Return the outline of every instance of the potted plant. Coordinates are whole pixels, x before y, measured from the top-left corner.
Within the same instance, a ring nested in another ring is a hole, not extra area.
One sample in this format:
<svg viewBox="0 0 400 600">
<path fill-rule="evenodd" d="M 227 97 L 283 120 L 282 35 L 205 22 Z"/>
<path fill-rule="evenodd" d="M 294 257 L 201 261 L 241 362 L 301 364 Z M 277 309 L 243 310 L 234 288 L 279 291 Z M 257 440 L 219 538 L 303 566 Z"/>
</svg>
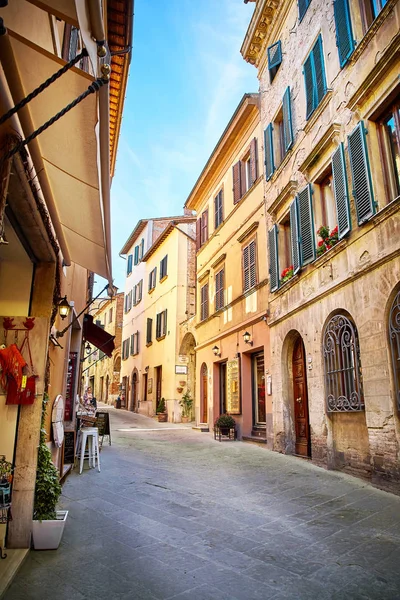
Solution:
<svg viewBox="0 0 400 600">
<path fill-rule="evenodd" d="M 293 265 L 291 265 L 283 270 L 281 274 L 281 284 L 283 284 L 290 280 L 293 276 L 294 274 L 294 269 Z"/>
<path fill-rule="evenodd" d="M 33 522 L 32 532 L 33 536 L 33 542 L 35 550 L 57 549 L 60 543 L 68 513 L 68 511 L 56 510 L 57 503 L 61 494 L 61 486 L 59 480 L 58 471 L 52 461 L 51 453 L 46 444 L 45 418 L 48 401 L 48 397 L 46 393 L 43 398 L 42 418 L 41 422 L 40 441 L 38 451 L 38 458 L 35 491 Z"/>
<path fill-rule="evenodd" d="M 193 399 L 191 397 L 190 391 L 188 390 L 183 394 L 182 398 L 179 402 L 180 405 L 182 409 L 182 422 L 185 423 L 189 422 L 189 418 L 191 417 L 193 403 Z"/>
<path fill-rule="evenodd" d="M 166 407 L 166 403 L 164 398 L 161 398 L 158 404 L 156 412 L 157 412 L 158 421 L 161 422 L 167 422 L 168 418 L 168 415 Z"/>
<path fill-rule="evenodd" d="M 317 234 L 321 239 L 318 243 L 317 248 L 317 257 L 320 256 L 330 249 L 339 241 L 338 236 L 338 226 L 336 226 L 331 232 L 329 227 L 325 226 L 322 226 L 318 229 Z"/>
<path fill-rule="evenodd" d="M 236 422 L 233 417 L 227 414 L 221 414 L 216 420 L 214 424 L 214 434 L 215 440 L 218 436 L 220 441 L 223 436 L 229 439 L 236 439 Z"/>
</svg>

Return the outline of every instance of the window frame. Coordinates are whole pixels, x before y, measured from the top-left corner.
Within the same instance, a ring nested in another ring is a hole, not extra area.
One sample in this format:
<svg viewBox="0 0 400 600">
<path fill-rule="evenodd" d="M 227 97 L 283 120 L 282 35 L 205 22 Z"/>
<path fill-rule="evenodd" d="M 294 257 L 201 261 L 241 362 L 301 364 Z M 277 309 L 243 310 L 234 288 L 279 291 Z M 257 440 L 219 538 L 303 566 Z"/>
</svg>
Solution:
<svg viewBox="0 0 400 600">
<path fill-rule="evenodd" d="M 151 345 L 153 340 L 152 339 L 153 329 L 152 331 L 153 323 L 153 319 L 149 317 L 147 317 L 146 324 L 146 346 L 147 346 Z"/>
<path fill-rule="evenodd" d="M 257 286 L 258 282 L 258 268 L 257 245 L 257 236 L 256 234 L 242 244 L 241 253 L 242 275 L 242 288 L 243 294 L 253 289 Z M 249 264 L 246 270 L 245 265 L 245 252 L 248 247 L 249 249 Z M 251 262 L 250 253 L 250 246 L 254 243 L 254 260 L 255 261 Z M 246 288 L 246 271 L 250 272 L 249 273 L 249 284 Z M 254 282 L 251 284 L 252 278 L 252 274 L 253 276 Z M 252 266 L 253 268 L 253 274 L 252 271 Z"/>
<path fill-rule="evenodd" d="M 200 287 L 200 322 L 205 321 L 209 316 L 209 280 Z"/>
<path fill-rule="evenodd" d="M 159 281 L 161 282 L 165 280 L 167 278 L 168 274 L 167 270 L 168 264 L 168 255 L 165 255 L 163 259 L 160 262 L 160 277 Z"/>
<path fill-rule="evenodd" d="M 317 37 L 306 58 L 303 63 L 303 71 L 305 87 L 306 103 L 306 120 L 309 120 L 316 110 L 320 105 L 328 90 L 327 84 L 325 62 L 323 41 L 321 31 Z M 308 110 L 308 102 L 309 98 L 308 94 L 306 65 L 310 60 L 310 72 L 312 83 L 312 104 L 310 112 Z M 321 68 L 323 92 L 320 99 L 318 99 L 318 78 L 316 72 L 316 58 L 321 59 Z"/>
<path fill-rule="evenodd" d="M 395 131 L 395 136 L 400 153 L 400 97 L 399 95 L 376 121 L 381 161 L 383 166 L 384 184 L 386 200 L 386 204 L 388 204 L 400 196 L 400 172 L 397 172 L 395 155 L 391 138 L 384 122 L 388 120 L 389 115 L 393 115 L 394 121 L 396 126 Z"/>
<path fill-rule="evenodd" d="M 215 312 L 219 311 L 225 307 L 225 264 L 219 268 L 214 277 L 215 281 Z M 218 280 L 221 279 L 221 273 L 222 275 L 222 284 L 218 288 Z"/>
<path fill-rule="evenodd" d="M 167 309 L 165 309 L 159 313 L 157 313 L 156 318 L 156 340 L 159 341 L 163 340 L 166 336 L 167 330 Z"/>
<path fill-rule="evenodd" d="M 214 198 L 214 230 L 218 229 L 218 227 L 222 224 L 224 220 L 223 211 L 223 188 L 221 188 Z"/>
<path fill-rule="evenodd" d="M 150 293 L 155 289 L 156 285 L 156 279 L 157 271 L 157 267 L 155 267 L 150 271 L 149 276 L 148 289 L 148 293 Z"/>
</svg>

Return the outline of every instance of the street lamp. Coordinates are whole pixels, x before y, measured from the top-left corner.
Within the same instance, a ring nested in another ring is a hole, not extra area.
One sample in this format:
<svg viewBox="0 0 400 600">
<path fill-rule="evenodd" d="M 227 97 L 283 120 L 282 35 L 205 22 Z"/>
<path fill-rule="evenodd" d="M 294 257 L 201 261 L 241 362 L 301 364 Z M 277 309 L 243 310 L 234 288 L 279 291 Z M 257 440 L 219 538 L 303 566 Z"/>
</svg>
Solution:
<svg viewBox="0 0 400 600">
<path fill-rule="evenodd" d="M 59 301 L 58 306 L 58 311 L 61 318 L 63 320 L 69 315 L 70 309 L 71 308 L 67 300 L 67 299 L 66 295 Z"/>
<path fill-rule="evenodd" d="M 213 352 L 215 356 L 221 356 L 219 347 L 216 344 L 212 349 Z"/>
<path fill-rule="evenodd" d="M 251 340 L 251 335 L 247 330 L 243 335 L 243 339 L 246 344 L 253 345 L 253 342 Z"/>
</svg>

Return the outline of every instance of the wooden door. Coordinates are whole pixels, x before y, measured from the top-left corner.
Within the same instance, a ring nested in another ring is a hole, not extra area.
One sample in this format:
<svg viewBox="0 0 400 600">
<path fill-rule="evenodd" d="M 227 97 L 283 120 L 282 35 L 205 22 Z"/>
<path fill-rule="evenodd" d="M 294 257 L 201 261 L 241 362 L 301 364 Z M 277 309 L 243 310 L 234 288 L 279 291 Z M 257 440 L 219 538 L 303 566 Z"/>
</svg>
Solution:
<svg viewBox="0 0 400 600">
<path fill-rule="evenodd" d="M 266 427 L 266 406 L 265 383 L 264 353 L 262 351 L 261 353 L 253 355 L 252 359 L 253 361 L 253 396 L 254 406 L 253 410 L 254 418 L 254 425 Z"/>
<path fill-rule="evenodd" d="M 309 420 L 306 370 L 304 346 L 302 339 L 300 338 L 296 341 L 293 353 L 293 380 L 295 431 L 296 438 L 295 447 L 295 453 L 302 456 L 311 456 L 311 446 Z"/>
<path fill-rule="evenodd" d="M 132 396 L 132 411 L 136 411 L 137 407 L 137 374 L 135 371 L 132 376 L 132 392 L 131 390 Z"/>
<path fill-rule="evenodd" d="M 143 401 L 147 401 L 147 393 L 148 379 L 148 375 L 146 372 L 143 376 Z"/>
<path fill-rule="evenodd" d="M 160 399 L 161 401 L 162 393 L 162 366 L 158 366 L 160 367 L 156 367 L 156 405 L 158 406 Z"/>
<path fill-rule="evenodd" d="M 227 405 L 227 390 L 226 386 L 227 372 L 227 363 L 226 362 L 219 364 L 220 376 L 220 413 L 222 414 L 226 413 Z"/>
<path fill-rule="evenodd" d="M 201 391 L 202 407 L 202 411 L 201 415 L 202 423 L 208 423 L 208 385 L 207 366 L 204 364 L 201 371 Z"/>
</svg>

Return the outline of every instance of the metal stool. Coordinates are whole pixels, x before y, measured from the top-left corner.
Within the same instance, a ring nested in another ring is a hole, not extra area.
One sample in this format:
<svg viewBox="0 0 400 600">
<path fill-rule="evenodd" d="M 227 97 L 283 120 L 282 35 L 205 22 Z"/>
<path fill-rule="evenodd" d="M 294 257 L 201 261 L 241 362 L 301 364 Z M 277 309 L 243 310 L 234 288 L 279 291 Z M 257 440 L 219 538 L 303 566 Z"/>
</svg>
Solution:
<svg viewBox="0 0 400 600">
<path fill-rule="evenodd" d="M 79 433 L 78 447 L 80 456 L 80 468 L 79 473 L 82 473 L 85 456 L 86 447 L 86 443 L 88 443 L 88 448 L 89 468 L 95 468 L 96 464 L 96 457 L 97 461 L 98 470 L 100 473 L 100 462 L 99 441 L 99 437 L 98 428 L 92 427 L 94 428 L 82 428 Z"/>
</svg>

